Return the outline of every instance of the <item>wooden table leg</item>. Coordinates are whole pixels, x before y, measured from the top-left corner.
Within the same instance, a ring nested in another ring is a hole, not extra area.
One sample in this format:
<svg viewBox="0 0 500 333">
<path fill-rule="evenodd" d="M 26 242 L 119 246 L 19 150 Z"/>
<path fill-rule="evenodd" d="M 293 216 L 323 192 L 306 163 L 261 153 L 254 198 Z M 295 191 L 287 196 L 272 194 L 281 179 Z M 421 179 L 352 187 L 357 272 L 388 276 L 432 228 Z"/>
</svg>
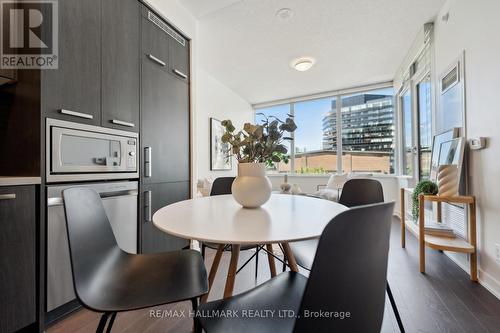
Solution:
<svg viewBox="0 0 500 333">
<path fill-rule="evenodd" d="M 282 247 L 283 247 L 285 253 L 284 254 L 288 262 L 290 268 L 292 272 L 297 272 L 299 271 L 298 268 L 295 258 L 292 252 L 288 243 L 282 243 Z"/>
<path fill-rule="evenodd" d="M 272 254 L 273 253 L 273 249 L 272 244 L 266 244 L 266 248 L 268 252 L 267 254 L 268 258 L 269 265 L 271 276 L 271 277 L 275 277 L 276 275 L 276 271 L 275 260 Z"/>
<path fill-rule="evenodd" d="M 420 271 L 421 273 L 425 273 L 425 206 L 424 195 L 420 193 L 419 200 L 419 249 L 420 267 Z"/>
<path fill-rule="evenodd" d="M 236 244 L 232 244 L 231 247 L 232 249 L 231 254 L 231 258 L 226 281 L 224 293 L 224 298 L 231 297 L 233 293 L 234 286 L 236 273 L 237 269 L 238 260 L 240 251 L 240 245 Z"/>
<path fill-rule="evenodd" d="M 208 292 L 204 295 L 202 296 L 200 301 L 202 304 L 206 302 L 215 278 L 221 258 L 222 255 L 224 250 L 225 245 L 221 243 L 218 247 L 217 251 L 212 264 L 209 275 L 208 280 L 209 287 L 208 288 Z"/>
<path fill-rule="evenodd" d="M 474 198 L 473 203 L 469 204 L 469 240 L 470 244 L 474 247 L 474 253 L 470 253 L 470 276 L 471 280 L 476 282 L 478 281 L 477 270 L 477 255 L 476 232 L 476 203 Z"/>
</svg>

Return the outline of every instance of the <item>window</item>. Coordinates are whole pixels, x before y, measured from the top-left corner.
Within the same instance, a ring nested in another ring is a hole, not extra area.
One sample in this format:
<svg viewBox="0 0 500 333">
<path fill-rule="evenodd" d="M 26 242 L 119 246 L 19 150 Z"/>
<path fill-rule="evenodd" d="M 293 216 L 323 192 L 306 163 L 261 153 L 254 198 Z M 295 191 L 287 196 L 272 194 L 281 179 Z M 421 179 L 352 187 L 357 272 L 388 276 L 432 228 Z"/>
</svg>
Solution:
<svg viewBox="0 0 500 333">
<path fill-rule="evenodd" d="M 413 146 L 414 148 L 413 139 L 413 129 L 412 106 L 411 92 L 409 88 L 401 97 L 401 107 L 402 129 L 402 143 L 401 145 L 403 149 L 402 160 L 401 162 L 403 175 L 413 176 Z"/>
<path fill-rule="evenodd" d="M 395 166 L 394 157 L 395 130 L 394 113 L 394 94 L 392 88 L 386 88 L 361 92 L 351 95 L 339 95 L 256 109 L 256 122 L 260 122 L 261 118 L 258 114 L 263 113 L 267 116 L 272 115 L 282 119 L 286 118 L 287 113 L 293 114 L 298 127 L 294 134 L 294 139 L 289 150 L 291 164 L 279 163 L 275 168 L 275 172 L 291 172 L 301 174 L 322 174 L 340 171 L 347 172 L 394 173 Z M 342 105 L 341 116 L 337 113 L 337 103 Z M 337 156 L 343 156 L 339 162 Z M 337 145 L 339 139 L 342 145 Z"/>
<path fill-rule="evenodd" d="M 419 135 L 418 134 L 419 142 L 419 161 L 420 165 L 419 169 L 420 175 L 420 179 L 429 179 L 430 175 L 431 154 L 432 142 L 432 112 L 431 89 L 431 81 L 430 74 L 427 74 L 421 82 L 417 84 L 418 103 Z"/>
<path fill-rule="evenodd" d="M 368 91 L 347 96 L 343 96 L 341 100 L 342 108 L 341 114 L 342 120 L 342 159 L 343 171 L 347 173 L 354 172 L 368 172 L 390 174 L 394 173 L 394 140 L 395 136 L 394 113 L 394 95 L 392 87 L 387 89 Z"/>
<path fill-rule="evenodd" d="M 293 108 L 296 123 L 298 127 L 294 134 L 294 167 L 296 173 L 307 174 L 320 174 L 333 172 L 337 171 L 336 129 L 336 107 L 335 98 L 324 98 L 295 103 Z"/>
</svg>

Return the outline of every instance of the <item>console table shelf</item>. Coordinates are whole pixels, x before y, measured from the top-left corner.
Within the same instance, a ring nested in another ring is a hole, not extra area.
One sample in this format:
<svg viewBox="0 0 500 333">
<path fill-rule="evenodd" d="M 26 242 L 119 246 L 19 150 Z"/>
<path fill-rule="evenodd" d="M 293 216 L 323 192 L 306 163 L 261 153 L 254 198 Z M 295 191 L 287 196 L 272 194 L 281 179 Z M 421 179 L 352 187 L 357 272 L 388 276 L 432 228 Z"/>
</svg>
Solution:
<svg viewBox="0 0 500 333">
<path fill-rule="evenodd" d="M 425 246 L 437 250 L 457 252 L 470 254 L 470 272 L 472 281 L 477 281 L 477 264 L 476 241 L 476 201 L 474 196 L 465 196 L 445 197 L 433 195 L 425 195 L 421 194 L 419 197 L 419 223 L 418 225 L 413 222 L 406 219 L 405 206 L 405 192 L 412 193 L 412 189 L 401 188 L 401 246 L 405 249 L 406 228 L 419 240 L 420 264 L 420 272 L 425 274 Z M 425 201 L 433 202 L 437 202 L 437 222 L 441 224 L 441 203 L 457 203 L 469 205 L 468 240 L 459 237 L 453 238 L 425 234 Z"/>
</svg>

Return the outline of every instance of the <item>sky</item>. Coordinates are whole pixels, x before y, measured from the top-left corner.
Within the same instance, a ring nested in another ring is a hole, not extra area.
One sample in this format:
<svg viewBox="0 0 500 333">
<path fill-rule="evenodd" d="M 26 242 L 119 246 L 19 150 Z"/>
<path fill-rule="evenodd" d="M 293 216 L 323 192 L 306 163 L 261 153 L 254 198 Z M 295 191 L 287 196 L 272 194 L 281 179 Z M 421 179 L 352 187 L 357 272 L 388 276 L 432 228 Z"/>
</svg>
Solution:
<svg viewBox="0 0 500 333">
<path fill-rule="evenodd" d="M 331 104 L 335 97 L 329 97 L 320 99 L 313 100 L 295 103 L 294 107 L 295 121 L 298 127 L 294 134 L 295 135 L 294 144 L 302 151 L 322 150 L 322 144 L 323 132 L 322 123 L 324 115 L 331 110 Z M 256 110 L 256 114 L 260 112 L 268 115 L 272 115 L 276 116 L 282 120 L 284 120 L 290 112 L 290 104 L 285 104 Z M 371 91 L 368 93 L 391 95 L 394 93 L 392 88 Z M 259 124 L 262 117 L 257 115 L 255 121 Z"/>
</svg>

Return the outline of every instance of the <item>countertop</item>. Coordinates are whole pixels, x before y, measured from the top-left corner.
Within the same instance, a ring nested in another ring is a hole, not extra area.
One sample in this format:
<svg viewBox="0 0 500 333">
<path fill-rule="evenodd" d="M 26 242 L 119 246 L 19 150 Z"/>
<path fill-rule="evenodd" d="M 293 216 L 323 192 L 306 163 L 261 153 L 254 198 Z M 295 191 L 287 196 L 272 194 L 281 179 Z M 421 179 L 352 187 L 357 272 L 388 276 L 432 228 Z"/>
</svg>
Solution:
<svg viewBox="0 0 500 333">
<path fill-rule="evenodd" d="M 0 186 L 8 186 L 27 185 L 40 184 L 41 182 L 41 177 L 26 177 L 4 176 L 0 176 Z"/>
</svg>

